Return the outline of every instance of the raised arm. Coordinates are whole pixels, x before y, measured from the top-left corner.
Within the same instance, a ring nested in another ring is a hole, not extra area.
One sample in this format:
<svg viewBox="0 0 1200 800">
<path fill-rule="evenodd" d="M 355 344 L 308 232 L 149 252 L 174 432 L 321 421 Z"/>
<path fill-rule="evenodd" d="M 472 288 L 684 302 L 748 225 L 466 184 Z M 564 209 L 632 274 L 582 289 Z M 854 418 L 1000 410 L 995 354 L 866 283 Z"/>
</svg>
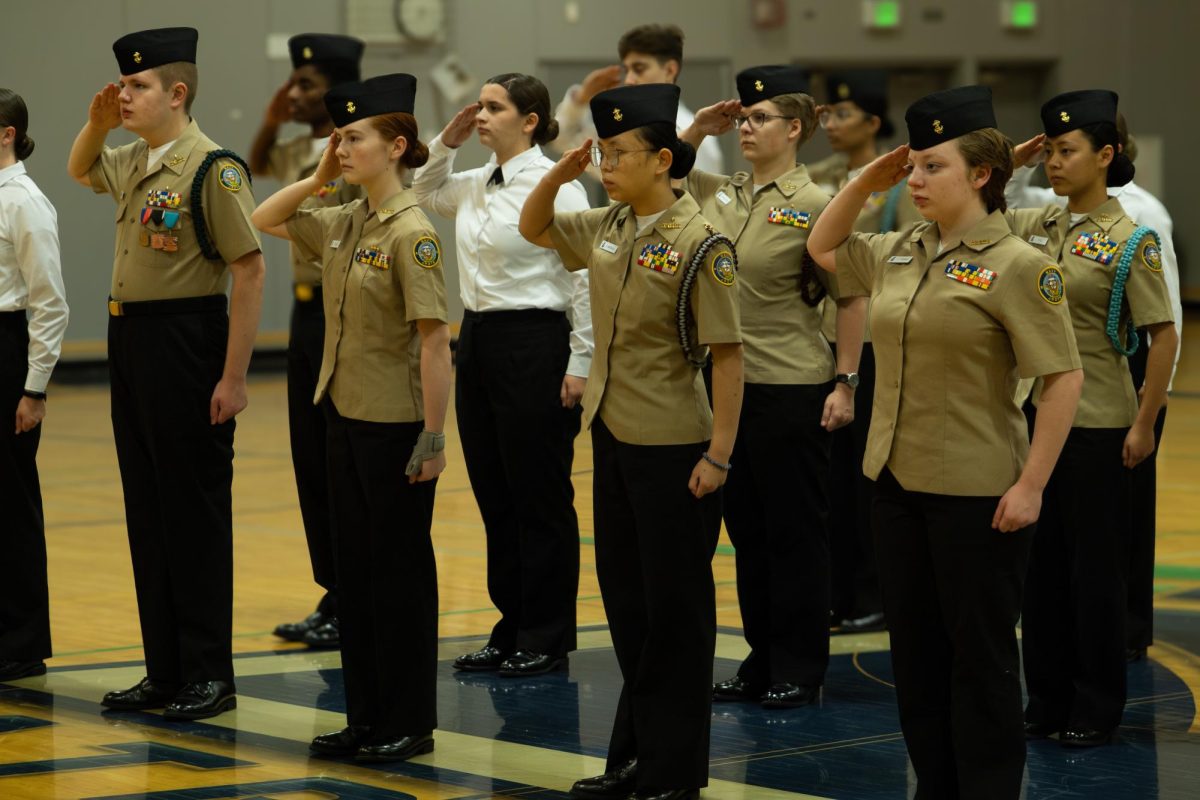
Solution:
<svg viewBox="0 0 1200 800">
<path fill-rule="evenodd" d="M 315 172 L 307 178 L 302 179 L 278 191 L 258 205 L 251 215 L 251 221 L 258 230 L 276 237 L 291 240 L 287 230 L 286 221 L 293 216 L 304 200 L 327 183 L 338 177 L 341 173 L 340 163 L 335 153 L 337 135 L 333 134 L 330 139 Z"/>
<path fill-rule="evenodd" d="M 481 107 L 476 101 L 461 109 L 429 144 L 429 158 L 426 164 L 416 171 L 413 176 L 412 188 L 421 207 L 450 219 L 456 214 L 459 202 L 458 186 L 461 182 L 461 176 L 452 175 L 456 150 L 469 139 L 477 124 L 476 115 Z"/>
<path fill-rule="evenodd" d="M 590 162 L 591 139 L 586 139 L 581 146 L 567 151 L 554 166 L 542 178 L 527 198 L 523 206 L 519 223 L 519 231 L 526 240 L 536 245 L 550 249 L 555 248 L 548 231 L 553 220 L 555 200 L 561 187 L 579 178 Z"/>
<path fill-rule="evenodd" d="M 69 154 L 67 168 L 68 173 L 77 183 L 90 187 L 89 171 L 102 152 L 108 132 L 122 125 L 119 97 L 119 89 L 114 83 L 109 83 L 95 95 L 89 108 L 88 120 L 75 139 Z"/>
<path fill-rule="evenodd" d="M 741 102 L 735 99 L 720 102 L 701 109 L 697 112 L 691 125 L 679 133 L 679 138 L 687 142 L 698 150 L 706 136 L 715 136 L 723 134 L 734 128 L 736 124 L 734 119 L 741 111 Z"/>
<path fill-rule="evenodd" d="M 873 192 L 885 192 L 907 177 L 909 148 L 907 143 L 877 158 L 865 167 L 859 175 L 836 194 L 821 214 L 808 238 L 807 247 L 815 262 L 824 269 L 831 272 L 836 272 L 835 250 L 847 239 L 864 204 Z"/>
<path fill-rule="evenodd" d="M 291 85 L 290 79 L 276 90 L 267 108 L 262 122 L 250 149 L 248 164 L 254 174 L 269 174 L 270 151 L 277 140 L 279 128 L 290 120 L 290 115 L 287 95 Z"/>
</svg>

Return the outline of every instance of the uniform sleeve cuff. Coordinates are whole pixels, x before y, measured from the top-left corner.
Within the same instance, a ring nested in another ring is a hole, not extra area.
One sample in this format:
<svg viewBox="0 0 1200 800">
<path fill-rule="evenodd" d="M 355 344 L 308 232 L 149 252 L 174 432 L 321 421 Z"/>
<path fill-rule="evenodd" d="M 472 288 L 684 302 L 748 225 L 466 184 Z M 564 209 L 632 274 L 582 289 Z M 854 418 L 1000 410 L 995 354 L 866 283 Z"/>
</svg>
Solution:
<svg viewBox="0 0 1200 800">
<path fill-rule="evenodd" d="M 591 356 L 576 354 L 572 354 L 569 358 L 566 374 L 585 379 L 589 376 Z"/>
<path fill-rule="evenodd" d="M 40 393 L 45 393 L 50 377 L 50 373 L 32 368 L 27 371 L 27 377 L 24 386 L 25 391 Z"/>
</svg>

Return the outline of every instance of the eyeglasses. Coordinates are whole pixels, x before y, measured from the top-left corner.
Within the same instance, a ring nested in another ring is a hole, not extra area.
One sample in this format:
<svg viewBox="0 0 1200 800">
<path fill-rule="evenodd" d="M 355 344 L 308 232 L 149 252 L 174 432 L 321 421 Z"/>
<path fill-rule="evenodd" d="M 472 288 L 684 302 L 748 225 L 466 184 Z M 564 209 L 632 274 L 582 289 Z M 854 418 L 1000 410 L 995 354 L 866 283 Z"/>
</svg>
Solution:
<svg viewBox="0 0 1200 800">
<path fill-rule="evenodd" d="M 593 145 L 590 150 L 591 161 L 594 167 L 601 167 L 605 162 L 614 169 L 619 166 L 620 158 L 621 154 L 626 154 L 642 152 L 658 152 L 658 148 L 649 148 L 637 150 L 624 150 L 614 149 L 610 151 L 603 151 L 599 145 Z"/>
<path fill-rule="evenodd" d="M 761 130 L 769 119 L 779 119 L 792 120 L 798 118 L 791 116 L 779 115 L 760 112 L 755 112 L 748 115 L 741 115 L 733 116 L 732 118 L 736 126 L 740 128 L 744 124 L 749 124 L 751 130 Z"/>
<path fill-rule="evenodd" d="M 818 120 L 821 127 L 826 128 L 835 122 L 840 125 L 847 123 L 860 116 L 867 117 L 866 112 L 845 108 L 841 108 L 834 111 L 824 111 L 819 115 Z"/>
</svg>

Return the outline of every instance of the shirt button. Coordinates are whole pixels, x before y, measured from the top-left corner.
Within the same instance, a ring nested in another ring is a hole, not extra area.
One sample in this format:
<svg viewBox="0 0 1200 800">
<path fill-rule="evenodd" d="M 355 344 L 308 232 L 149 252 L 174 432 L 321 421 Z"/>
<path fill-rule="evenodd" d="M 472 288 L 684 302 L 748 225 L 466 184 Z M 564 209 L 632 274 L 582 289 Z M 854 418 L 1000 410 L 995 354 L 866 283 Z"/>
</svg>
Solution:
<svg viewBox="0 0 1200 800">
<path fill-rule="evenodd" d="M 118 287 L 121 288 L 123 288 L 123 281 L 119 281 L 118 283 Z"/>
<path fill-rule="evenodd" d="M 129 251 L 126 248 L 124 251 L 123 249 L 123 254 L 126 255 L 127 255 Z"/>
</svg>

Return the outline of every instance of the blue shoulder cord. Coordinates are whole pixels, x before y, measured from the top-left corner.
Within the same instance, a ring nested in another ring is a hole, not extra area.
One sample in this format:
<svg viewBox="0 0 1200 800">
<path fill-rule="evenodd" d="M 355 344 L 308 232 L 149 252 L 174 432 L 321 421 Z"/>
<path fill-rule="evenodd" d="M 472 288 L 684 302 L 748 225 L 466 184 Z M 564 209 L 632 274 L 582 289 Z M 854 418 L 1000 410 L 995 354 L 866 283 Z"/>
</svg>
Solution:
<svg viewBox="0 0 1200 800">
<path fill-rule="evenodd" d="M 702 242 L 684 272 L 680 285 L 676 309 L 676 322 L 680 344 L 684 355 L 688 362 L 699 369 L 707 364 L 707 352 L 702 356 L 697 356 L 691 343 L 690 330 L 692 326 L 692 314 L 690 306 L 690 297 L 696 275 L 714 246 L 724 244 L 728 247 L 734 262 L 734 269 L 738 270 L 738 264 L 735 246 L 730 238 L 720 233 L 713 233 Z"/>
<path fill-rule="evenodd" d="M 1139 337 L 1130 320 L 1127 332 L 1128 347 L 1122 344 L 1119 333 L 1122 308 L 1125 296 L 1125 286 L 1134 258 L 1141 246 L 1142 241 L 1146 235 L 1151 236 L 1161 252 L 1161 244 L 1158 236 L 1150 227 L 1138 226 L 1126 242 L 1120 259 L 1117 264 L 1113 280 L 1106 325 L 1106 333 L 1115 350 L 1127 357 L 1135 353 L 1139 345 Z"/>
</svg>

